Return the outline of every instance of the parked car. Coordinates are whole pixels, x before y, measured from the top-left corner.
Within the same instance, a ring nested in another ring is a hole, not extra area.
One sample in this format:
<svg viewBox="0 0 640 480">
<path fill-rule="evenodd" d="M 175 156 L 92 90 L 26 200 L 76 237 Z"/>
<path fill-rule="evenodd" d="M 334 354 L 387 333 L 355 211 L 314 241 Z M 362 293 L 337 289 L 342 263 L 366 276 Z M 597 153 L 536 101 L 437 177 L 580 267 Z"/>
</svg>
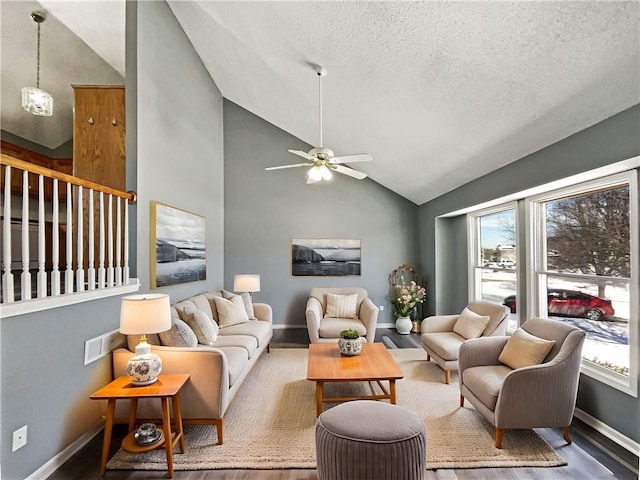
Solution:
<svg viewBox="0 0 640 480">
<path fill-rule="evenodd" d="M 555 315 L 577 317 L 584 317 L 590 320 L 601 320 L 612 317 L 616 314 L 610 300 L 604 299 L 584 293 L 580 291 L 559 289 L 552 289 L 548 291 L 548 315 Z M 504 299 L 504 305 L 508 306 L 513 314 L 516 310 L 516 295 L 510 295 Z"/>
</svg>

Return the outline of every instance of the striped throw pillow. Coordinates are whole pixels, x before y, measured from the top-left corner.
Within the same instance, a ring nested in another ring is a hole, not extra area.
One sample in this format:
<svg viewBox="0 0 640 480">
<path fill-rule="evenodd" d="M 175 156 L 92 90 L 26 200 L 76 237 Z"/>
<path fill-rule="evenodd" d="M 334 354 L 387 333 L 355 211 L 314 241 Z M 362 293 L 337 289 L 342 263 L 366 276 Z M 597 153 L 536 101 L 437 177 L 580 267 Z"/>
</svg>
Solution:
<svg viewBox="0 0 640 480">
<path fill-rule="evenodd" d="M 325 317 L 340 318 L 357 318 L 357 306 L 358 296 L 357 294 L 349 295 L 339 295 L 327 293 L 327 304 Z"/>
</svg>

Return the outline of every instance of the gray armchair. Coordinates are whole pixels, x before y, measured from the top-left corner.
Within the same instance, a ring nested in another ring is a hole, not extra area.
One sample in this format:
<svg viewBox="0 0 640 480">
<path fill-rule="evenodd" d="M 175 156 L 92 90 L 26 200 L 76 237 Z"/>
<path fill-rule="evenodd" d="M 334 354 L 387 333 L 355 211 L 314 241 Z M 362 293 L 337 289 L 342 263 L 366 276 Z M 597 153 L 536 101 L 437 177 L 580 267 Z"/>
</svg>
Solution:
<svg viewBox="0 0 640 480">
<path fill-rule="evenodd" d="M 337 342 L 340 331 L 347 329 L 357 330 L 369 343 L 374 341 L 379 308 L 369 299 L 366 289 L 355 287 L 343 287 L 341 288 L 313 288 L 309 295 L 305 312 L 308 331 L 311 343 L 326 343 Z M 346 318 L 325 316 L 327 309 L 327 294 L 342 295 L 352 295 L 357 294 L 356 310 L 354 318 Z"/>
<path fill-rule="evenodd" d="M 496 428 L 495 447 L 502 448 L 503 429 L 562 427 L 564 439 L 570 444 L 569 427 L 572 420 L 575 406 L 585 332 L 578 328 L 562 322 L 539 318 L 532 318 L 522 325 L 522 329 L 530 334 L 543 339 L 556 341 L 541 364 L 513 369 L 497 360 L 510 337 L 478 338 L 464 342 L 460 348 L 459 358 L 460 406 L 464 407 L 465 398 Z"/>
<path fill-rule="evenodd" d="M 460 315 L 441 315 L 428 317 L 422 321 L 421 326 L 423 348 L 427 353 L 427 361 L 434 360 L 445 372 L 445 384 L 450 384 L 450 370 L 458 370 L 458 352 L 461 344 L 467 339 L 453 331 L 454 327 Z M 476 314 L 490 317 L 488 322 L 481 336 L 505 336 L 508 316 L 510 311 L 508 307 L 497 303 L 485 301 L 473 301 L 468 304 L 467 308 Z"/>
</svg>

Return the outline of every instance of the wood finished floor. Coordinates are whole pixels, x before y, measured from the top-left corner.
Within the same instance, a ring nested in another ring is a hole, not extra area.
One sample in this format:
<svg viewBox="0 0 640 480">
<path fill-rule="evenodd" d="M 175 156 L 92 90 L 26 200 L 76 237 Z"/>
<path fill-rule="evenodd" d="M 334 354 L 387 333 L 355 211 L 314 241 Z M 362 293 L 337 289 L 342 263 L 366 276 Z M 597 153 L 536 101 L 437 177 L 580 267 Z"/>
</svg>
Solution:
<svg viewBox="0 0 640 480">
<path fill-rule="evenodd" d="M 479 480 L 488 479 L 521 480 L 527 479 L 544 480 L 582 480 L 601 479 L 638 480 L 637 458 L 603 438 L 587 426 L 577 420 L 571 431 L 573 445 L 566 445 L 559 429 L 537 429 L 538 433 L 549 442 L 568 463 L 567 467 L 547 468 L 499 468 L 426 470 L 425 480 Z M 99 475 L 99 462 L 102 443 L 101 433 L 51 476 L 49 480 L 97 480 L 102 478 L 124 480 L 144 480 L 168 478 L 167 472 L 135 471 L 120 471 L 108 470 L 105 477 Z M 206 471 L 175 471 L 174 479 L 181 480 L 318 480 L 316 470 L 210 470 Z M 421 347 L 419 334 L 400 335 L 393 329 L 377 329 L 376 341 L 385 343 L 388 348 L 410 348 Z M 272 346 L 276 348 L 304 347 L 310 343 L 305 329 L 274 330 Z M 115 427 L 111 455 L 115 454 L 126 431 L 126 426 Z M 613 456 L 594 444 L 594 439 L 603 443 L 612 450 Z M 625 465 L 631 465 L 636 471 L 632 470 Z"/>
</svg>

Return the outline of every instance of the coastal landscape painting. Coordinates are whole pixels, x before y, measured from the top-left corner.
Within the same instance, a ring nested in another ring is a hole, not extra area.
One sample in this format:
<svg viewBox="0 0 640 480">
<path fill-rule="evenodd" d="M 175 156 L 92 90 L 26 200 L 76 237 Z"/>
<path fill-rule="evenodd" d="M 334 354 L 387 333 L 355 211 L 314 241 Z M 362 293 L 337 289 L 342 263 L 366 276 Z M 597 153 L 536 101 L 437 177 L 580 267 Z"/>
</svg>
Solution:
<svg viewBox="0 0 640 480">
<path fill-rule="evenodd" d="M 152 201 L 151 222 L 152 227 L 151 238 L 151 288 L 160 287 L 202 280 L 206 280 L 206 255 L 205 218 L 201 216 L 158 202 Z"/>
<path fill-rule="evenodd" d="M 361 272 L 361 240 L 345 238 L 292 238 L 291 256 L 292 276 L 359 276 Z"/>
</svg>

